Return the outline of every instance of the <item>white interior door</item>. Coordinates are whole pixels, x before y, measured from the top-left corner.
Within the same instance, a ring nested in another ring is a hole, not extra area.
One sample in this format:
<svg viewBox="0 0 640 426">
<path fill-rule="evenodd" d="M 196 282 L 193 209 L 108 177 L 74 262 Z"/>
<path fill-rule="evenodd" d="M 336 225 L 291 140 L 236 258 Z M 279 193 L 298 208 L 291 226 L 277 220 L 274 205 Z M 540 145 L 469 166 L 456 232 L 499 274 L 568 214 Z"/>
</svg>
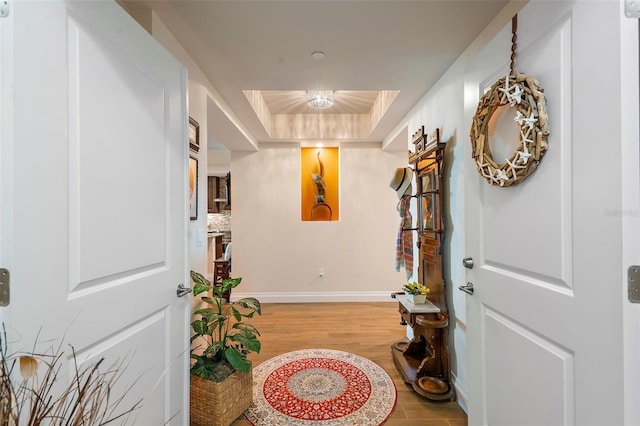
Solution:
<svg viewBox="0 0 640 426">
<path fill-rule="evenodd" d="M 466 255 L 474 258 L 475 266 L 467 270 L 466 279 L 474 284 L 475 294 L 467 297 L 469 392 L 469 423 L 496 425 L 604 425 L 623 424 L 623 392 L 622 275 L 620 263 L 622 249 L 621 204 L 621 192 L 620 67 L 620 3 L 610 1 L 581 2 L 529 2 L 518 15 L 516 70 L 537 76 L 545 91 L 550 123 L 549 149 L 535 173 L 519 185 L 506 188 L 490 187 L 477 172 L 474 163 L 468 160 L 465 189 Z M 512 31 L 509 23 L 468 68 L 465 78 L 465 116 L 470 124 L 480 95 L 499 77 L 507 74 Z M 500 162 L 499 152 L 511 152 L 514 146 L 492 146 L 494 157 Z"/>
<path fill-rule="evenodd" d="M 40 349 L 57 344 L 61 339 L 74 346 L 79 362 L 106 358 L 105 367 L 123 357 L 126 368 L 114 391 L 114 397 L 135 382 L 121 408 L 143 397 L 143 408 L 134 413 L 133 422 L 143 425 L 188 424 L 188 339 L 189 297 L 178 298 L 175 291 L 179 283 L 189 284 L 186 266 L 187 181 L 186 176 L 186 70 L 112 1 L 55 1 L 12 2 L 13 52 L 3 52 L 3 60 L 13 61 L 13 139 L 2 138 L 3 159 L 12 169 L 3 171 L 2 231 L 10 240 L 3 247 L 3 263 L 8 261 L 12 279 L 10 305 L 2 311 L 15 350 L 30 350 L 40 327 Z M 69 380 L 70 360 L 62 365 L 61 381 Z"/>
</svg>

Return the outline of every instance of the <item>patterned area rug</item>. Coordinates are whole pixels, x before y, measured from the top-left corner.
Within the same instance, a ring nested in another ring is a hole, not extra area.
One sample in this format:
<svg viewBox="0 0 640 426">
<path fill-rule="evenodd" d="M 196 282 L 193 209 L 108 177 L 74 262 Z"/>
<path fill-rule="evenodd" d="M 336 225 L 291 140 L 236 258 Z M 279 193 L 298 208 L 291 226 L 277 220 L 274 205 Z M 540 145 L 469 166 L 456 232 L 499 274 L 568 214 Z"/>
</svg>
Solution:
<svg viewBox="0 0 640 426">
<path fill-rule="evenodd" d="M 396 388 L 391 378 L 381 367 L 366 358 L 346 352 L 326 349 L 306 349 L 287 353 L 267 360 L 253 369 L 254 392 L 254 403 L 244 414 L 246 419 L 255 426 L 277 425 L 298 426 L 320 425 L 325 426 L 374 426 L 383 424 L 391 414 L 396 404 Z"/>
</svg>

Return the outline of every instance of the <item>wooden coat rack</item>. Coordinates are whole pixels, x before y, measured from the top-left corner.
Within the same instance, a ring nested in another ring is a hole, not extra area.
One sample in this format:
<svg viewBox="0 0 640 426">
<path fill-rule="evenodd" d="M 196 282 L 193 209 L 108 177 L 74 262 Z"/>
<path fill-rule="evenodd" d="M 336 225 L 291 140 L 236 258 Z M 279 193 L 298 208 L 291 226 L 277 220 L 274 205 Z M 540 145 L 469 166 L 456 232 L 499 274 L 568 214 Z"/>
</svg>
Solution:
<svg viewBox="0 0 640 426">
<path fill-rule="evenodd" d="M 402 324 L 407 324 L 412 328 L 414 337 L 411 341 L 402 340 L 393 344 L 391 350 L 395 366 L 405 382 L 411 384 L 414 390 L 423 397 L 433 400 L 448 400 L 455 399 L 455 393 L 450 381 L 450 366 L 448 344 L 448 330 L 449 320 L 446 296 L 446 287 L 443 275 L 443 246 L 444 230 L 442 188 L 445 143 L 441 143 L 439 128 L 427 136 L 423 127 L 413 135 L 414 151 L 409 153 L 409 161 L 416 175 L 418 210 L 418 223 L 415 229 L 418 233 L 418 270 L 419 282 L 430 288 L 426 305 L 412 305 L 403 294 L 394 294 L 398 301 Z"/>
</svg>

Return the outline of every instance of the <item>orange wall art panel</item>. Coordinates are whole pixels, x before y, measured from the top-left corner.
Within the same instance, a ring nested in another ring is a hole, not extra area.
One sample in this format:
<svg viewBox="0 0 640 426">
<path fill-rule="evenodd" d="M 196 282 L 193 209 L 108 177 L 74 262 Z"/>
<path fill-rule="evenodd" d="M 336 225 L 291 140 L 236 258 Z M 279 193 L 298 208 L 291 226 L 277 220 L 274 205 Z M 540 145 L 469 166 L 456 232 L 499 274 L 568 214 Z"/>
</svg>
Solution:
<svg viewBox="0 0 640 426">
<path fill-rule="evenodd" d="M 335 147 L 324 148 L 301 148 L 301 221 L 339 221 L 339 148 Z"/>
</svg>

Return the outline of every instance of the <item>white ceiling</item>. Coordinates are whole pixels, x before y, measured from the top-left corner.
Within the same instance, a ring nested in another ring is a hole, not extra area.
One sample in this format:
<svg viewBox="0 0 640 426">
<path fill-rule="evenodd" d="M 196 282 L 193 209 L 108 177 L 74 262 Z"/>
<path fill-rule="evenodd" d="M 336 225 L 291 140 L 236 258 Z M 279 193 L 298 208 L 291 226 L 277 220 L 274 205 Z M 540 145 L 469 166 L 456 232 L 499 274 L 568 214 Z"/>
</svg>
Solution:
<svg viewBox="0 0 640 426">
<path fill-rule="evenodd" d="M 411 109 L 482 30 L 506 4 L 508 0 L 433 0 L 411 1 L 398 0 L 382 1 L 305 0 L 271 1 L 164 0 L 158 1 L 136 0 L 137 5 L 147 5 L 153 9 L 206 75 L 222 99 L 222 111 L 208 115 L 208 127 L 212 144 L 234 145 L 224 140 L 227 132 L 216 132 L 217 128 L 241 127 L 235 133 L 258 143 L 277 141 L 299 141 L 307 138 L 299 132 L 293 136 L 269 136 L 279 132 L 268 132 L 245 95 L 245 91 L 259 91 L 270 113 L 284 121 L 291 121 L 296 114 L 314 114 L 305 103 L 307 90 L 335 90 L 336 105 L 315 118 L 330 127 L 346 120 L 343 114 L 366 117 L 380 91 L 399 91 L 388 108 L 370 128 L 356 133 L 343 132 L 337 139 L 342 142 L 379 142 L 396 136 L 393 132 Z M 326 56 L 320 61 L 310 57 L 313 51 L 323 51 Z M 224 112 L 227 108 L 238 119 L 229 121 Z"/>
</svg>

